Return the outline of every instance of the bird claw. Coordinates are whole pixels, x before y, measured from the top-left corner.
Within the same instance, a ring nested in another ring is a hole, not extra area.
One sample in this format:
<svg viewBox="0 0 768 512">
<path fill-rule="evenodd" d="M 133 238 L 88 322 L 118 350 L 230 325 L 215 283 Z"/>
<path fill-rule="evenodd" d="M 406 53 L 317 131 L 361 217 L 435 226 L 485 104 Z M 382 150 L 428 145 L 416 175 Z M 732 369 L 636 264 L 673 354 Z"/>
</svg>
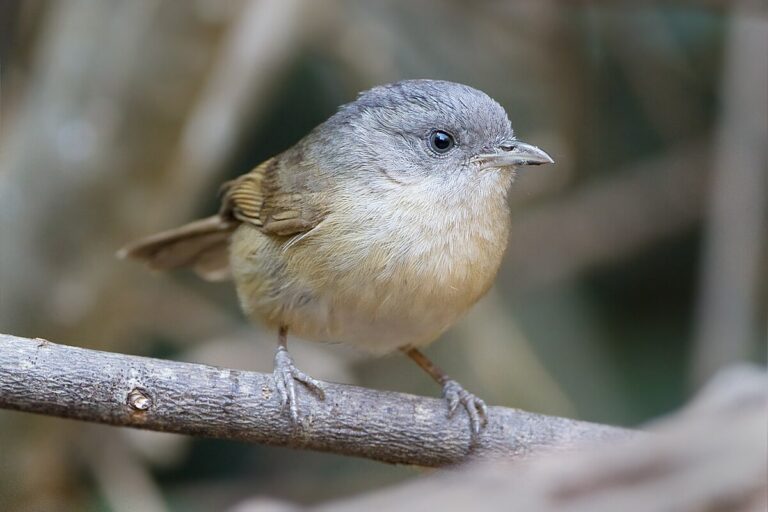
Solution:
<svg viewBox="0 0 768 512">
<path fill-rule="evenodd" d="M 448 401 L 448 417 L 452 418 L 455 414 L 460 404 L 464 407 L 468 414 L 473 435 L 477 436 L 488 421 L 487 412 L 487 407 L 484 401 L 466 390 L 455 380 L 449 379 L 444 382 L 442 395 Z"/>
<path fill-rule="evenodd" d="M 279 347 L 275 355 L 273 375 L 276 388 L 280 398 L 282 410 L 289 409 L 291 418 L 294 425 L 299 425 L 299 409 L 295 381 L 301 382 L 303 384 L 321 400 L 325 400 L 325 392 L 320 382 L 304 373 L 296 367 L 290 355 L 285 348 Z"/>
</svg>

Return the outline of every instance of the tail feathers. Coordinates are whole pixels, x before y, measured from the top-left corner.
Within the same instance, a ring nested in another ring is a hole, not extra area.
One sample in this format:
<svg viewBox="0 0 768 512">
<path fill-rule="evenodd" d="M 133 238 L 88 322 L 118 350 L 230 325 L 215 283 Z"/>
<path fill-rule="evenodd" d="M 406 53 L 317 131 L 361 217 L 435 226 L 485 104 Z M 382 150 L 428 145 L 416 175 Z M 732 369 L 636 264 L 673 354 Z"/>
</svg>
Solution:
<svg viewBox="0 0 768 512">
<path fill-rule="evenodd" d="M 142 261 L 153 269 L 166 270 L 183 267 L 191 267 L 201 278 L 211 281 L 221 281 L 229 278 L 228 238 L 236 227 L 236 223 L 222 219 L 218 214 L 185 225 L 144 238 L 126 246 L 117 252 L 117 257 L 123 259 L 129 258 Z"/>
</svg>

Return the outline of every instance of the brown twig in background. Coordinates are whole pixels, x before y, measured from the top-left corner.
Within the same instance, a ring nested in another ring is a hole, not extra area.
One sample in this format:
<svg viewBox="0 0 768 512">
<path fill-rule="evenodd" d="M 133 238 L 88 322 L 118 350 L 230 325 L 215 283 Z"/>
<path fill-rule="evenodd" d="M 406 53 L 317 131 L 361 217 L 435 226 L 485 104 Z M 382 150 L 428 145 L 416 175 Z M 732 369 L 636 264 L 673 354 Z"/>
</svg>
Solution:
<svg viewBox="0 0 768 512">
<path fill-rule="evenodd" d="M 708 193 L 707 217 L 696 322 L 696 332 L 691 371 L 693 383 L 702 383 L 721 366 L 748 359 L 759 342 L 765 343 L 763 318 L 766 306 L 760 296 L 765 290 L 767 274 L 762 260 L 768 247 L 768 149 L 765 144 L 768 139 L 768 104 L 764 100 L 768 86 L 768 57 L 765 52 L 768 36 L 764 20 L 751 18 L 751 1 L 741 1 L 730 23 L 723 69 L 723 98 L 712 179 Z"/>
<path fill-rule="evenodd" d="M 326 401 L 318 401 L 302 393 L 302 425 L 294 429 L 288 415 L 281 411 L 279 398 L 274 391 L 272 375 L 98 351 L 55 344 L 44 340 L 0 335 L 0 408 L 11 409 L 114 425 L 323 451 L 363 457 L 386 462 L 428 466 L 454 464 L 475 456 L 520 456 L 547 448 L 567 448 L 580 441 L 629 436 L 630 432 L 618 428 L 499 407 L 490 407 L 488 427 L 472 442 L 467 417 L 460 415 L 448 420 L 446 404 L 442 400 L 331 383 L 325 383 Z"/>
</svg>

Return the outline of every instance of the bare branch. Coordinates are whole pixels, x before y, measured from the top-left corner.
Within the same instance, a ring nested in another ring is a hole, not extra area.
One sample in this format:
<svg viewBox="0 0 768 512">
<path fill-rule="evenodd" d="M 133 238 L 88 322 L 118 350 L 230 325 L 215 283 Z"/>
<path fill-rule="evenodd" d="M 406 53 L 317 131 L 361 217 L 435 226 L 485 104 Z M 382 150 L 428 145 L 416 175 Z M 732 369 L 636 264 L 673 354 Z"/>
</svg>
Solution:
<svg viewBox="0 0 768 512">
<path fill-rule="evenodd" d="M 587 447 L 576 457 L 562 453 L 552 453 L 522 461 L 484 461 L 451 471 L 436 472 L 430 477 L 407 482 L 378 492 L 351 497 L 309 508 L 302 508 L 285 503 L 271 503 L 272 508 L 258 508 L 256 499 L 242 503 L 231 512 L 252 512 L 268 510 L 305 510 L 343 512 L 374 509 L 378 512 L 410 510 L 512 510 L 546 512 L 575 512 L 706 511 L 755 512 L 768 510 L 768 475 L 766 427 L 768 420 L 768 379 L 763 368 L 733 367 L 714 378 L 691 405 L 649 427 L 652 434 L 625 441 Z"/>
<path fill-rule="evenodd" d="M 467 418 L 461 414 L 449 420 L 442 400 L 326 382 L 326 401 L 320 402 L 300 390 L 304 411 L 301 428 L 292 428 L 288 415 L 281 410 L 271 375 L 216 367 L 97 351 L 7 335 L 0 335 L 0 408 L 10 409 L 121 426 L 316 450 L 363 457 L 386 462 L 430 466 L 454 464 L 479 455 L 517 457 L 548 448 L 565 449 L 580 441 L 629 436 L 631 432 L 618 428 L 499 407 L 490 407 L 488 426 L 475 443 L 471 442 Z"/>
</svg>

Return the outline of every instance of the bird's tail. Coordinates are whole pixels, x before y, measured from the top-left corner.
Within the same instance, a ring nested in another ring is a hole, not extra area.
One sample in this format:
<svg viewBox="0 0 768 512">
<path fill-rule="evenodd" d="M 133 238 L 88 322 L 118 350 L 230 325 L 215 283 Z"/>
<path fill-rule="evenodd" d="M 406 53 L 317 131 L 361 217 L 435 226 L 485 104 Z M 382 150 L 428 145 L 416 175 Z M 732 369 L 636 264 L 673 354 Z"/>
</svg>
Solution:
<svg viewBox="0 0 768 512">
<path fill-rule="evenodd" d="M 123 259 L 130 258 L 145 262 L 151 269 L 168 270 L 183 267 L 190 267 L 201 277 L 209 281 L 221 281 L 230 278 L 228 251 L 228 243 L 229 237 L 236 227 L 237 223 L 223 219 L 219 214 L 192 222 L 177 228 L 158 233 L 136 241 L 124 247 L 117 252 L 117 257 Z"/>
</svg>

